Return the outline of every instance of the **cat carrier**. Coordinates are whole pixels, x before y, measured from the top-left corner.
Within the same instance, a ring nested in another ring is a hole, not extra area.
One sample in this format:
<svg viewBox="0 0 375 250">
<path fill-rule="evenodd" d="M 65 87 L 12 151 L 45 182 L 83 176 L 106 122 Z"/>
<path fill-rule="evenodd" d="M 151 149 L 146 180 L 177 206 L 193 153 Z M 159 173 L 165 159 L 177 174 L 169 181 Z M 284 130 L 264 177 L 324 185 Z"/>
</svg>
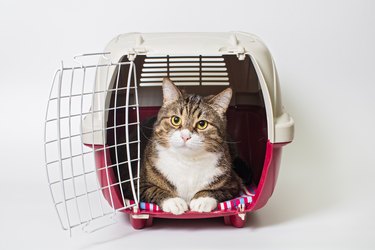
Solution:
<svg viewBox="0 0 375 250">
<path fill-rule="evenodd" d="M 54 77 L 47 108 L 45 126 L 45 156 L 47 176 L 53 202 L 63 228 L 70 231 L 81 226 L 85 231 L 92 231 L 115 222 L 115 215 L 125 213 L 129 215 L 132 226 L 137 229 L 152 225 L 153 218 L 176 218 L 183 219 L 223 217 L 225 223 L 238 227 L 244 227 L 247 212 L 262 208 L 271 196 L 275 187 L 281 159 L 282 147 L 293 140 L 294 121 L 283 109 L 278 78 L 274 62 L 269 51 L 259 38 L 251 34 L 239 32 L 224 33 L 134 33 L 119 35 L 112 40 L 102 53 L 86 54 L 74 57 L 71 65 L 61 64 Z M 145 131 L 152 129 L 144 122 L 156 115 L 162 103 L 162 79 L 168 76 L 181 90 L 204 96 L 216 94 L 228 87 L 232 87 L 233 95 L 227 114 L 227 127 L 232 143 L 237 149 L 239 158 L 251 168 L 252 181 L 237 198 L 219 203 L 217 209 L 204 213 L 188 211 L 180 215 L 164 212 L 155 204 L 146 203 L 140 200 L 139 187 L 142 152 L 144 145 Z M 131 193 L 131 199 L 126 198 L 125 193 Z"/>
</svg>

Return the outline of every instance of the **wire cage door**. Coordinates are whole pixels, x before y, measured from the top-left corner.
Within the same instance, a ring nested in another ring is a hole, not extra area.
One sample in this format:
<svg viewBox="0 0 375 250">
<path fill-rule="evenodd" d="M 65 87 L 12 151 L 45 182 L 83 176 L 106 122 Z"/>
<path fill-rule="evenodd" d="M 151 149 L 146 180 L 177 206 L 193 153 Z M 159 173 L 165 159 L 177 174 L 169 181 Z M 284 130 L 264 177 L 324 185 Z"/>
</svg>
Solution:
<svg viewBox="0 0 375 250">
<path fill-rule="evenodd" d="M 48 182 L 52 197 L 62 228 L 70 231 L 74 228 L 81 228 L 86 231 L 93 231 L 115 222 L 114 218 L 118 211 L 138 207 L 139 197 L 140 137 L 138 93 L 137 89 L 136 68 L 133 62 L 112 63 L 108 57 L 108 53 L 96 53 L 78 56 L 74 58 L 78 66 L 66 67 L 61 63 L 61 68 L 57 70 L 54 76 L 48 102 L 45 120 L 44 146 L 45 150 L 45 165 Z M 127 204 L 122 195 L 114 195 L 125 192 L 122 187 L 124 183 L 130 184 L 134 204 Z M 123 134 L 124 141 L 107 144 L 107 138 L 110 133 L 116 141 L 118 132 Z M 110 151 L 115 153 L 116 159 L 120 153 L 118 147 L 124 148 L 120 152 L 126 154 L 125 161 L 111 160 Z M 82 60 L 96 55 L 101 57 L 98 63 L 85 65 Z M 120 179 L 120 167 L 125 168 L 130 175 L 127 179 Z M 106 122 L 109 112 L 114 112 L 115 119 L 111 125 Z M 138 152 L 135 156 L 130 154 L 130 145 L 138 147 Z M 122 96 L 124 101 L 118 106 L 117 96 Z M 119 124 L 116 115 L 120 113 L 123 120 Z M 123 73 L 127 74 L 127 79 L 119 75 Z M 129 136 L 130 129 L 135 136 Z M 110 99 L 114 96 L 115 100 Z"/>
</svg>

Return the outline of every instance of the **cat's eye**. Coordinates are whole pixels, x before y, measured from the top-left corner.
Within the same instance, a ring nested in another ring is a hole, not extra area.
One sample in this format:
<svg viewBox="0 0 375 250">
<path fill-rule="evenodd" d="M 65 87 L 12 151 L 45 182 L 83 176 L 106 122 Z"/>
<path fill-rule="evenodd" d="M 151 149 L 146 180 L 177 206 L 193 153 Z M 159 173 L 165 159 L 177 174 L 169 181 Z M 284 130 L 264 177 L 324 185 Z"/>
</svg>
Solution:
<svg viewBox="0 0 375 250">
<path fill-rule="evenodd" d="M 176 127 L 180 126 L 182 122 L 181 118 L 177 116 L 172 116 L 171 119 L 171 124 Z"/>
<path fill-rule="evenodd" d="M 206 128 L 207 128 L 208 124 L 208 122 L 204 120 L 199 120 L 201 121 L 198 121 L 196 126 L 197 126 L 198 129 L 202 130 Z"/>
</svg>

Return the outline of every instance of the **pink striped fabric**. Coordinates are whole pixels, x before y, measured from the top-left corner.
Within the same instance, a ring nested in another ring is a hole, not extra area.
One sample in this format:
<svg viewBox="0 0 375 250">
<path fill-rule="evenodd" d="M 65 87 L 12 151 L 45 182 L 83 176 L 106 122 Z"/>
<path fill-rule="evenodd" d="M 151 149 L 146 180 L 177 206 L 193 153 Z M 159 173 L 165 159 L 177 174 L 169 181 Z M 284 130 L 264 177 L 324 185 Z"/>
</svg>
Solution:
<svg viewBox="0 0 375 250">
<path fill-rule="evenodd" d="M 222 202 L 218 204 L 217 210 L 224 211 L 226 210 L 237 209 L 238 205 L 243 204 L 246 206 L 252 203 L 254 195 L 255 195 L 255 188 L 252 186 L 242 188 L 244 189 L 240 191 L 240 196 L 236 198 L 226 201 Z M 162 211 L 159 206 L 155 204 L 143 202 L 139 202 L 139 208 L 144 211 L 153 212 L 157 212 Z M 129 206 L 134 204 L 135 202 L 132 200 L 125 199 L 125 206 Z"/>
</svg>

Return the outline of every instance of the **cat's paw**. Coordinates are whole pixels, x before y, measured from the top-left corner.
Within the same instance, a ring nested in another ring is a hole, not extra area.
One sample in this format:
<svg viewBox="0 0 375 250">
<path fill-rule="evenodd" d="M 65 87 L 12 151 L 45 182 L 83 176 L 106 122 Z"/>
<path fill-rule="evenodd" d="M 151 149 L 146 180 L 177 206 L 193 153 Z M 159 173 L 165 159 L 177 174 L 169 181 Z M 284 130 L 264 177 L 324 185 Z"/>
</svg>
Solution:
<svg viewBox="0 0 375 250">
<path fill-rule="evenodd" d="M 202 212 L 209 212 L 217 208 L 217 200 L 211 197 L 199 197 L 199 198 L 191 200 L 189 205 L 191 211 Z"/>
<path fill-rule="evenodd" d="M 183 213 L 188 210 L 188 206 L 186 202 L 186 201 L 181 198 L 177 197 L 173 198 L 169 198 L 163 201 L 161 205 L 161 209 L 166 212 L 170 212 L 176 215 L 182 214 Z"/>
</svg>

